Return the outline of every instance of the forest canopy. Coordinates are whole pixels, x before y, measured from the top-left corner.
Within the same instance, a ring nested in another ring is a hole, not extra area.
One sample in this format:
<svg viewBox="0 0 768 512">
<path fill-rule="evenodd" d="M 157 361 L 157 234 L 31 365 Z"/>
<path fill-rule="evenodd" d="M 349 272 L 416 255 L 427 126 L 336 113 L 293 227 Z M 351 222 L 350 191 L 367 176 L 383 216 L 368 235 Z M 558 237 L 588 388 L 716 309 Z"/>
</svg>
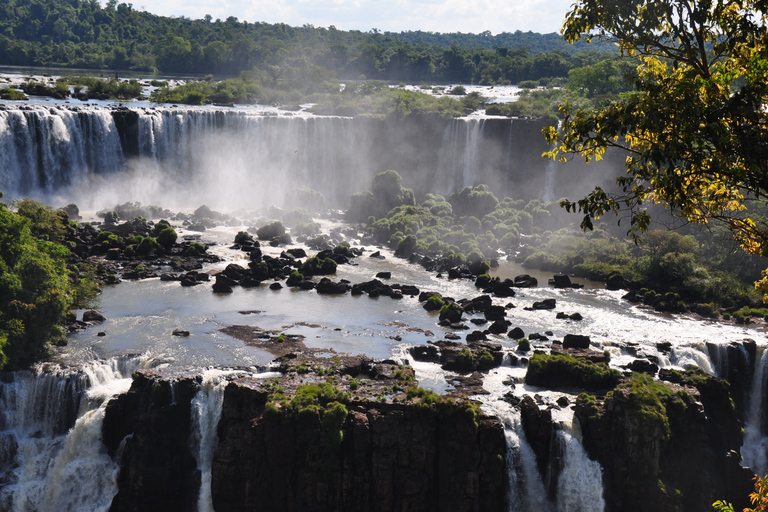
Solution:
<svg viewBox="0 0 768 512">
<path fill-rule="evenodd" d="M 344 79 L 364 77 L 371 79 L 496 84 L 552 77 L 565 77 L 570 69 L 596 63 L 609 55 L 615 55 L 615 46 L 608 44 L 585 50 L 585 45 L 570 46 L 557 34 L 512 33 L 446 34 L 416 31 L 402 33 L 347 31 L 312 26 L 292 27 L 285 24 L 251 23 L 232 17 L 213 20 L 209 15 L 199 21 L 183 17 L 161 17 L 112 0 L 102 7 L 97 0 L 7 0 L 0 3 L 0 65 L 58 66 L 97 69 L 115 69 L 225 75 L 234 76 L 245 70 L 280 65 L 302 68 L 319 65 Z"/>
</svg>

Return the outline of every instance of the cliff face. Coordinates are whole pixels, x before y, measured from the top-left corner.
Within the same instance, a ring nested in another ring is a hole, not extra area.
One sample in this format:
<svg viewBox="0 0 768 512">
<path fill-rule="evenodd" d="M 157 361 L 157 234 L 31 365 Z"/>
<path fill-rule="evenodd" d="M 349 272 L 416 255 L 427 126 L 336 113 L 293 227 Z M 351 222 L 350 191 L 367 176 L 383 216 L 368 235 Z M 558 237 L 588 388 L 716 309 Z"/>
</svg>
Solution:
<svg viewBox="0 0 768 512">
<path fill-rule="evenodd" d="M 124 438 L 125 443 L 120 456 L 119 490 L 112 503 L 111 512 L 178 511 L 183 512 L 195 510 L 200 486 L 200 476 L 195 459 L 190 449 L 191 401 L 198 389 L 197 383 L 189 378 L 176 382 L 171 382 L 140 373 L 136 373 L 130 392 L 115 398 L 108 404 L 103 425 L 103 440 L 110 453 L 117 453 Z"/>
<path fill-rule="evenodd" d="M 709 510 L 713 502 L 719 499 L 733 503 L 738 511 L 748 505 L 747 498 L 752 489 L 753 472 L 740 466 L 741 426 L 729 395 L 727 383 L 713 378 L 702 378 L 695 386 L 666 384 L 639 379 L 621 385 L 608 395 L 602 404 L 580 397 L 576 407 L 576 416 L 582 428 L 584 446 L 591 458 L 596 460 L 603 466 L 606 511 L 639 511 Z"/>
<path fill-rule="evenodd" d="M 397 511 L 504 511 L 507 485 L 505 462 L 506 444 L 502 424 L 492 419 L 477 419 L 462 407 L 447 405 L 435 408 L 370 402 L 350 403 L 340 428 L 330 428 L 317 411 L 290 418 L 278 409 L 267 407 L 268 392 L 250 387 L 247 382 L 230 383 L 225 392 L 221 419 L 218 429 L 219 442 L 212 464 L 213 507 L 217 512 L 257 510 L 261 512 L 311 510 Z M 118 495 L 114 499 L 111 511 L 188 511 L 196 508 L 201 476 L 190 448 L 190 403 L 199 386 L 192 378 L 176 382 L 172 391 L 168 380 L 142 373 L 136 375 L 130 392 L 111 400 L 104 423 L 104 439 L 109 451 L 117 451 L 122 439 L 128 436 L 122 453 Z"/>
<path fill-rule="evenodd" d="M 230 384 L 226 390 L 219 432 L 220 441 L 213 460 L 212 489 L 214 507 L 217 512 L 242 511 L 352 510 L 359 511 L 491 511 L 504 509 L 506 482 L 504 459 L 506 445 L 502 426 L 495 420 L 482 420 L 478 425 L 458 408 L 437 412 L 404 405 L 364 403 L 352 404 L 342 426 L 340 438 L 325 427 L 318 414 L 302 415 L 298 421 L 288 422 L 284 414 L 265 411 L 266 395 L 245 386 Z"/>
</svg>

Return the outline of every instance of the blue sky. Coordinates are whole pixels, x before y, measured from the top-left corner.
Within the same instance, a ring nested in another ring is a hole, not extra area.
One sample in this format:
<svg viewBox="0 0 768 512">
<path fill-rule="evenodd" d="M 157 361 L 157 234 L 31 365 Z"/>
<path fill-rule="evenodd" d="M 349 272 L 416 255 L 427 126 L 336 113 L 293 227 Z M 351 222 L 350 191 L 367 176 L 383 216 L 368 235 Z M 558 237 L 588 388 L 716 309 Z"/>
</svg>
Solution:
<svg viewBox="0 0 768 512">
<path fill-rule="evenodd" d="M 420 30 L 438 32 L 465 32 L 478 33 L 488 30 L 494 34 L 519 30 L 546 33 L 559 31 L 566 12 L 575 0 L 327 0 L 133 0 L 133 7 L 165 16 L 184 16 L 196 19 L 202 18 L 207 14 L 223 20 L 230 16 L 251 22 L 259 21 L 273 23 L 282 22 L 294 26 L 309 24 L 319 27 L 328 27 L 332 25 L 341 30 L 355 29 L 365 31 L 375 28 L 384 31 Z"/>
</svg>

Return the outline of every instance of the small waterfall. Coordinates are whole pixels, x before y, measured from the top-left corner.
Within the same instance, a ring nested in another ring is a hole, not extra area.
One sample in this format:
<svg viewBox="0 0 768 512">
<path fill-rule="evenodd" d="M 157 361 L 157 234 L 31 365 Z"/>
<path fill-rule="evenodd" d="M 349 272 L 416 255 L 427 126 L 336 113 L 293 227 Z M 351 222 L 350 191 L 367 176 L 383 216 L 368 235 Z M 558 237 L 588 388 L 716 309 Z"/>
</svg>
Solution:
<svg viewBox="0 0 768 512">
<path fill-rule="evenodd" d="M 553 509 L 547 498 L 547 494 L 537 467 L 535 455 L 525 438 L 519 411 L 513 410 L 504 416 L 504 425 L 507 444 L 507 468 L 510 488 L 508 512 L 539 512 Z"/>
<path fill-rule="evenodd" d="M 546 167 L 545 182 L 544 189 L 541 200 L 548 203 L 555 200 L 554 191 L 554 187 L 560 162 L 552 159 L 549 159 Z M 558 133 L 560 132 L 562 123 L 559 119 L 558 121 L 557 128 Z M 557 146 L 557 142 L 555 142 L 550 145 L 550 150 L 555 148 Z"/>
<path fill-rule="evenodd" d="M 574 434 L 566 429 L 561 429 L 556 434 L 565 449 L 563 466 L 558 479 L 557 494 L 557 512 L 602 512 L 605 508 L 605 502 L 603 496 L 602 469 L 598 462 L 589 459 L 580 441 Z"/>
<path fill-rule="evenodd" d="M 0 386 L 0 480 L 4 484 L 0 490 L 0 510 L 39 512 L 66 510 L 91 511 L 107 511 L 117 490 L 116 482 L 118 466 L 107 454 L 101 440 L 101 430 L 107 399 L 115 393 L 127 391 L 131 384 L 130 371 L 122 374 L 121 369 L 136 370 L 140 364 L 139 358 L 132 358 L 131 362 L 113 360 L 88 364 L 79 370 L 45 369 L 8 373 Z"/>
<path fill-rule="evenodd" d="M 438 158 L 437 168 L 444 186 L 439 190 L 440 193 L 448 194 L 467 186 L 477 185 L 477 177 L 480 165 L 481 149 L 485 119 L 473 119 L 459 118 L 451 121 L 445 129 Z"/>
<path fill-rule="evenodd" d="M 198 501 L 197 512 L 213 512 L 211 488 L 211 473 L 213 456 L 218 440 L 216 431 L 221 415 L 224 393 L 227 382 L 223 377 L 229 373 L 217 370 L 207 370 L 204 374 L 200 389 L 192 401 L 191 418 L 193 429 L 193 452 L 196 456 L 198 467 L 201 473 L 201 484 Z"/>
<path fill-rule="evenodd" d="M 758 475 L 768 475 L 768 427 L 765 417 L 765 402 L 768 391 L 768 372 L 765 367 L 768 363 L 768 350 L 761 346 L 758 350 L 755 369 L 746 417 L 744 423 L 744 443 L 741 449 L 742 465 L 749 467 Z"/>
</svg>

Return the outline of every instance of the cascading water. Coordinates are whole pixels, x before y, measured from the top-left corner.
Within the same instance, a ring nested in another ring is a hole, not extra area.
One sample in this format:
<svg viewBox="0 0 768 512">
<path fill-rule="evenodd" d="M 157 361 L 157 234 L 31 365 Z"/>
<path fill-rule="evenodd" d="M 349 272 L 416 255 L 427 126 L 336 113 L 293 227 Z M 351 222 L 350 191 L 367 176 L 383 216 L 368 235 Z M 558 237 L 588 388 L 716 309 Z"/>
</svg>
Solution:
<svg viewBox="0 0 768 512">
<path fill-rule="evenodd" d="M 437 167 L 442 176 L 449 178 L 440 183 L 435 183 L 440 193 L 447 194 L 467 186 L 477 185 L 477 174 L 480 159 L 483 130 L 485 123 L 485 119 L 453 119 L 444 131 Z"/>
<path fill-rule="evenodd" d="M 602 469 L 598 462 L 589 459 L 580 441 L 576 438 L 575 433 L 563 428 L 556 433 L 565 449 L 563 468 L 559 475 L 557 491 L 557 512 L 602 512 L 606 506 L 603 496 Z"/>
<path fill-rule="evenodd" d="M 110 111 L 104 109 L 82 110 L 72 110 L 64 108 L 37 108 L 0 110 L 0 189 L 11 195 L 22 195 L 32 193 L 53 193 L 63 186 L 77 183 L 87 175 L 105 173 L 121 169 L 125 162 L 117 131 Z"/>
<path fill-rule="evenodd" d="M 526 440 L 522 425 L 519 411 L 513 409 L 504 416 L 505 435 L 507 442 L 507 468 L 509 479 L 509 512 L 516 512 L 524 511 L 529 512 L 535 512 L 553 509 L 546 496 L 546 491 L 537 467 L 535 455 Z"/>
<path fill-rule="evenodd" d="M 744 427 L 744 443 L 741 449 L 742 465 L 749 467 L 758 475 L 768 475 L 768 432 L 766 432 L 765 410 L 765 402 L 768 390 L 768 372 L 765 367 L 768 362 L 768 350 L 761 346 L 758 350 L 754 375 Z"/>
<path fill-rule="evenodd" d="M 509 480 L 508 511 L 513 512 L 596 512 L 601 512 L 606 507 L 603 496 L 602 469 L 599 463 L 589 459 L 581 443 L 577 429 L 569 410 L 560 411 L 555 432 L 551 441 L 551 453 L 546 483 L 540 473 L 534 452 L 526 439 L 520 411 L 500 398 L 510 392 L 507 384 L 514 370 L 508 367 L 503 367 L 489 373 L 484 382 L 484 386 L 491 394 L 473 397 L 483 403 L 483 407 L 486 412 L 503 420 L 507 445 L 507 468 Z M 552 484 L 549 495 L 546 488 Z"/>
<path fill-rule="evenodd" d="M 213 455 L 217 441 L 216 429 L 221 416 L 224 392 L 227 382 L 223 377 L 232 373 L 218 370 L 208 370 L 204 373 L 200 389 L 191 404 L 191 418 L 193 429 L 193 448 L 201 475 L 201 483 L 198 501 L 198 512 L 213 512 L 211 490 L 211 472 Z"/>
<path fill-rule="evenodd" d="M 107 399 L 115 394 L 127 391 L 131 383 L 130 372 L 124 373 L 119 370 L 135 370 L 143 363 L 139 358 L 132 358 L 130 362 L 113 360 L 88 364 L 79 370 L 39 369 L 35 372 L 25 371 L 6 374 L 6 381 L 0 384 L 0 482 L 0 510 L 23 512 L 39 512 L 59 510 L 107 511 L 117 488 L 116 484 L 118 465 L 106 452 L 101 440 L 101 429 Z"/>
</svg>

